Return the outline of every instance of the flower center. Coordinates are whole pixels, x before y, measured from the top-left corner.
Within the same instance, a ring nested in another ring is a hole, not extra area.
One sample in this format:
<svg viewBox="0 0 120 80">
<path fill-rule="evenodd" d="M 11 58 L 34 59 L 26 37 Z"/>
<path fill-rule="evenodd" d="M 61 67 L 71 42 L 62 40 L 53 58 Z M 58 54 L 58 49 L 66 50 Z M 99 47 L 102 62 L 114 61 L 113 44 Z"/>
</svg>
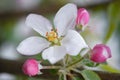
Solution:
<svg viewBox="0 0 120 80">
<path fill-rule="evenodd" d="M 57 32 L 57 30 L 53 30 L 53 28 L 51 31 L 46 33 L 46 37 L 48 41 L 52 42 L 54 44 L 58 44 L 59 42 Z"/>
</svg>

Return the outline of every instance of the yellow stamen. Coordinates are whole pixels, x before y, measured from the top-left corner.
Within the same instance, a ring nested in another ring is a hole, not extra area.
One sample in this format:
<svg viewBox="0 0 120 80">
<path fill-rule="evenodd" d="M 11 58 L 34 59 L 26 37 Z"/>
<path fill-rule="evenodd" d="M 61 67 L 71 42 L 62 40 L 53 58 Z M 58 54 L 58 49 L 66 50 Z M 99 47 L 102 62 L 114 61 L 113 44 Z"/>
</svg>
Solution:
<svg viewBox="0 0 120 80">
<path fill-rule="evenodd" d="M 58 42 L 58 37 L 56 32 L 52 30 L 50 31 L 52 32 L 47 32 L 46 35 L 47 40 L 51 42 L 56 43 Z"/>
</svg>

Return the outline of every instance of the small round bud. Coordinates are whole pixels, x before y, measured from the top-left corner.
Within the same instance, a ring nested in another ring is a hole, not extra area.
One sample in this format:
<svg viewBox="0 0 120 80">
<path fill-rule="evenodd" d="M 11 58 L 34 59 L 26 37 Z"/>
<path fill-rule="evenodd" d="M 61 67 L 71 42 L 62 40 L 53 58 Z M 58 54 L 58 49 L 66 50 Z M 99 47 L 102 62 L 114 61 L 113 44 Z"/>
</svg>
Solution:
<svg viewBox="0 0 120 80">
<path fill-rule="evenodd" d="M 39 74 L 40 70 L 39 72 L 39 63 L 34 59 L 28 59 L 28 61 L 27 59 L 23 65 L 22 69 L 25 74 L 30 76 L 34 76 L 38 74 Z"/>
<path fill-rule="evenodd" d="M 82 25 L 82 26 L 86 25 L 89 21 L 89 17 L 90 19 L 88 11 L 84 8 L 79 8 L 81 9 L 78 9 L 76 22 L 77 25 Z"/>
<path fill-rule="evenodd" d="M 95 62 L 100 63 L 104 62 L 109 58 L 111 57 L 111 51 L 109 47 L 103 44 L 97 44 L 92 50 L 91 54 L 91 58 L 90 59 Z"/>
</svg>

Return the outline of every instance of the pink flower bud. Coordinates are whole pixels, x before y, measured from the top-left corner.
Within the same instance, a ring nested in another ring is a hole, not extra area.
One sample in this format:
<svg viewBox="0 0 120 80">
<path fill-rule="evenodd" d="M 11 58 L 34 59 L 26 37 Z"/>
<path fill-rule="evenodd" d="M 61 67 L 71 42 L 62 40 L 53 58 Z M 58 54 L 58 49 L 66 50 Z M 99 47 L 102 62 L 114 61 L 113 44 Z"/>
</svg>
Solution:
<svg viewBox="0 0 120 80">
<path fill-rule="evenodd" d="M 89 20 L 89 14 L 87 10 L 83 8 L 80 8 L 77 13 L 77 17 L 76 22 L 77 25 L 82 25 L 83 26 L 87 24 Z"/>
<path fill-rule="evenodd" d="M 109 58 L 111 57 L 111 51 L 109 47 L 103 44 L 97 44 L 93 49 L 91 55 L 91 60 L 95 62 L 100 63 L 104 62 Z"/>
<path fill-rule="evenodd" d="M 28 59 L 28 61 L 27 59 L 23 65 L 22 69 L 23 71 L 26 75 L 33 76 L 37 75 L 40 71 L 39 70 L 39 65 L 38 67 L 39 63 L 34 59 Z"/>
</svg>

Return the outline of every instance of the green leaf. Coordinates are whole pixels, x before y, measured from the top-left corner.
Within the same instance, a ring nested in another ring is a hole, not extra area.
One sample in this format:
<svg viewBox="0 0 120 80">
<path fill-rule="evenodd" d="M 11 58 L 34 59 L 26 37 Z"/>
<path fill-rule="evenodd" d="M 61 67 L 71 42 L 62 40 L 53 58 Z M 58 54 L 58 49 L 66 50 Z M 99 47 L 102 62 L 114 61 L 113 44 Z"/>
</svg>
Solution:
<svg viewBox="0 0 120 80">
<path fill-rule="evenodd" d="M 93 62 L 89 59 L 85 59 L 83 60 L 83 64 L 84 64 L 89 67 L 95 67 L 99 65 L 100 64 L 96 63 Z"/>
<path fill-rule="evenodd" d="M 34 56 L 37 60 L 42 60 L 42 58 L 41 54 L 38 54 Z"/>
<path fill-rule="evenodd" d="M 101 80 L 99 76 L 94 72 L 90 70 L 85 70 L 81 71 L 81 73 L 85 80 Z"/>
<path fill-rule="evenodd" d="M 79 54 L 76 56 L 72 56 L 72 60 L 77 60 L 82 57 L 81 56 L 80 54 Z"/>
<path fill-rule="evenodd" d="M 103 70 L 114 73 L 120 73 L 120 70 L 114 68 L 109 65 L 101 64 L 100 65 L 100 66 Z"/>
<path fill-rule="evenodd" d="M 71 80 L 84 80 L 82 78 L 78 77 L 73 77 L 75 78 Z"/>
<path fill-rule="evenodd" d="M 106 44 L 111 37 L 116 27 L 116 24 L 112 22 L 111 22 L 109 26 L 109 28 L 107 32 L 103 41 L 104 44 Z"/>
<path fill-rule="evenodd" d="M 50 69 L 50 73 L 53 75 L 56 75 L 58 71 L 59 70 L 54 69 Z"/>
<path fill-rule="evenodd" d="M 120 8 L 119 2 L 115 2 L 111 4 L 108 6 L 108 16 L 111 22 L 111 19 L 114 23 L 115 22 L 117 21 L 114 19 L 119 19 L 120 15 L 119 16 L 120 10 L 119 6 Z"/>
<path fill-rule="evenodd" d="M 108 31 L 106 33 L 103 43 L 105 43 L 106 44 L 111 37 L 113 33 L 118 26 L 118 25 L 120 18 L 119 19 L 120 15 L 119 16 L 120 12 L 120 10 L 119 6 L 120 8 L 119 2 L 117 2 L 110 4 L 110 6 L 108 8 L 108 14 L 109 22 Z"/>
</svg>

